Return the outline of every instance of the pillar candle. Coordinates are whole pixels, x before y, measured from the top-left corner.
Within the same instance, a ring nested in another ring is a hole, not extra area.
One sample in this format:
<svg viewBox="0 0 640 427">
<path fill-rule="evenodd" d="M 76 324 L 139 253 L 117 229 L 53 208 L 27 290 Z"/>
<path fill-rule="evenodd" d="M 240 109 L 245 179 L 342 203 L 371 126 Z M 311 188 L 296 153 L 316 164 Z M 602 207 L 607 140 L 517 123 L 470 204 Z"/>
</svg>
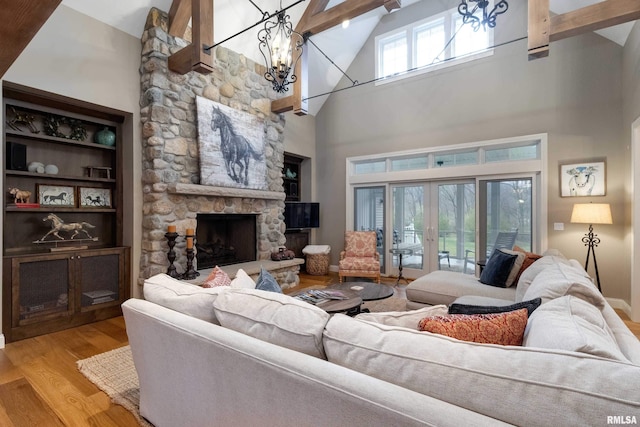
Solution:
<svg viewBox="0 0 640 427">
<path fill-rule="evenodd" d="M 171 233 L 175 233 L 176 231 L 176 226 L 174 225 L 169 225 L 168 228 L 168 232 Z"/>
<path fill-rule="evenodd" d="M 192 249 L 193 247 L 193 238 L 191 237 L 187 237 L 186 241 L 187 243 L 187 249 Z"/>
<path fill-rule="evenodd" d="M 192 228 L 187 228 L 186 231 L 186 235 L 189 236 L 194 236 L 194 229 Z"/>
</svg>

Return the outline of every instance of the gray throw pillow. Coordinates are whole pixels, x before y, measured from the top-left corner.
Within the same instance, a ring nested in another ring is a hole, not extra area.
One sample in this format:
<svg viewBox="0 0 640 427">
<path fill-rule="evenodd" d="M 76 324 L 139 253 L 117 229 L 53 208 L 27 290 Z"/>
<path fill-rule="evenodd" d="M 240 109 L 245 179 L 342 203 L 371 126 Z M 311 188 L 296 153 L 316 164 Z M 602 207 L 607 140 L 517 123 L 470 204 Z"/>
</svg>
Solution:
<svg viewBox="0 0 640 427">
<path fill-rule="evenodd" d="M 279 293 L 283 293 L 280 286 L 272 275 L 268 271 L 261 267 L 260 273 L 256 281 L 256 289 L 273 292 Z"/>
</svg>

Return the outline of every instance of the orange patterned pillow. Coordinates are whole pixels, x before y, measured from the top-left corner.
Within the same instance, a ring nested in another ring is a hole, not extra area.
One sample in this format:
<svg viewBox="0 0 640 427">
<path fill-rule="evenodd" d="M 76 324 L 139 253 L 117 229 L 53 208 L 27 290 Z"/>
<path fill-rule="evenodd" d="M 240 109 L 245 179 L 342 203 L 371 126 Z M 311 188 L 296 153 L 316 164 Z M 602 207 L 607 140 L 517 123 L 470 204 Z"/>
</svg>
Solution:
<svg viewBox="0 0 640 427">
<path fill-rule="evenodd" d="M 203 288 L 209 288 L 221 286 L 230 286 L 231 280 L 229 276 L 217 265 L 211 272 L 202 285 Z"/>
<path fill-rule="evenodd" d="M 521 274 L 538 259 L 542 258 L 542 255 L 536 254 L 531 252 L 527 252 L 527 251 L 518 246 L 514 246 L 513 251 L 521 252 L 525 254 L 525 258 L 519 271 L 515 278 L 514 282 L 516 285 L 518 281 Z"/>
<path fill-rule="evenodd" d="M 461 314 L 443 315 L 426 317 L 420 320 L 418 327 L 419 331 L 425 331 L 444 335 L 465 341 L 505 345 L 522 345 L 524 332 L 527 322 L 527 308 L 503 313 L 465 315 Z"/>
</svg>

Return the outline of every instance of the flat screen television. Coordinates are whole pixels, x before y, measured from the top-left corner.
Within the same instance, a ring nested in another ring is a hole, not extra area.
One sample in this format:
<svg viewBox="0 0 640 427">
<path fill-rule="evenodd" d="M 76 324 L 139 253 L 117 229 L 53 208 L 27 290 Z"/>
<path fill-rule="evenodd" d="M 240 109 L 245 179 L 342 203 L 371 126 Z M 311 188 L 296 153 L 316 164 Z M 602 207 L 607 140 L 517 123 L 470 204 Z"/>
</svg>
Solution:
<svg viewBox="0 0 640 427">
<path fill-rule="evenodd" d="M 309 202 L 285 202 L 284 218 L 287 229 L 294 229 L 315 228 L 319 228 L 319 203 Z"/>
</svg>

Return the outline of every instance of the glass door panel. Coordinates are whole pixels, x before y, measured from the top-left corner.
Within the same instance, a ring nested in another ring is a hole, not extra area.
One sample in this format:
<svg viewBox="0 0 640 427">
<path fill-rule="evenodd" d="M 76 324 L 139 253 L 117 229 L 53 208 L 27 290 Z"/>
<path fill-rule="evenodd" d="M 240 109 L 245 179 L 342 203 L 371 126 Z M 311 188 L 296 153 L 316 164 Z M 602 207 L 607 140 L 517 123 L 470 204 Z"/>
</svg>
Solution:
<svg viewBox="0 0 640 427">
<path fill-rule="evenodd" d="M 437 267 L 439 269 L 473 274 L 474 268 L 467 268 L 468 259 L 473 259 L 475 247 L 475 183 L 446 183 L 437 185 L 437 196 L 438 222 L 437 227 L 438 233 L 437 252 L 438 256 Z"/>
<path fill-rule="evenodd" d="M 528 178 L 517 178 L 486 181 L 480 181 L 481 194 L 480 199 L 480 223 L 479 250 L 482 255 L 477 259 L 486 259 L 492 252 L 497 242 L 510 233 L 515 235 L 515 239 L 510 246 L 516 245 L 528 251 L 532 250 L 532 243 L 533 209 L 532 200 L 533 196 L 532 179 Z"/>
<path fill-rule="evenodd" d="M 385 237 L 385 186 L 378 187 L 369 187 L 355 188 L 354 199 L 354 230 L 365 231 L 376 231 L 377 235 L 377 251 L 380 255 L 381 273 L 385 273 L 385 249 L 386 245 L 384 235 Z"/>
<path fill-rule="evenodd" d="M 416 270 L 420 273 L 424 270 L 425 250 L 424 244 L 425 232 L 425 185 L 396 186 L 392 187 L 392 224 L 393 234 L 392 238 L 393 246 L 397 253 L 390 254 L 393 268 L 399 268 L 400 250 L 402 253 L 402 264 L 404 268 L 404 274 L 408 277 L 416 277 L 420 274 L 412 274 L 412 270 Z"/>
</svg>

